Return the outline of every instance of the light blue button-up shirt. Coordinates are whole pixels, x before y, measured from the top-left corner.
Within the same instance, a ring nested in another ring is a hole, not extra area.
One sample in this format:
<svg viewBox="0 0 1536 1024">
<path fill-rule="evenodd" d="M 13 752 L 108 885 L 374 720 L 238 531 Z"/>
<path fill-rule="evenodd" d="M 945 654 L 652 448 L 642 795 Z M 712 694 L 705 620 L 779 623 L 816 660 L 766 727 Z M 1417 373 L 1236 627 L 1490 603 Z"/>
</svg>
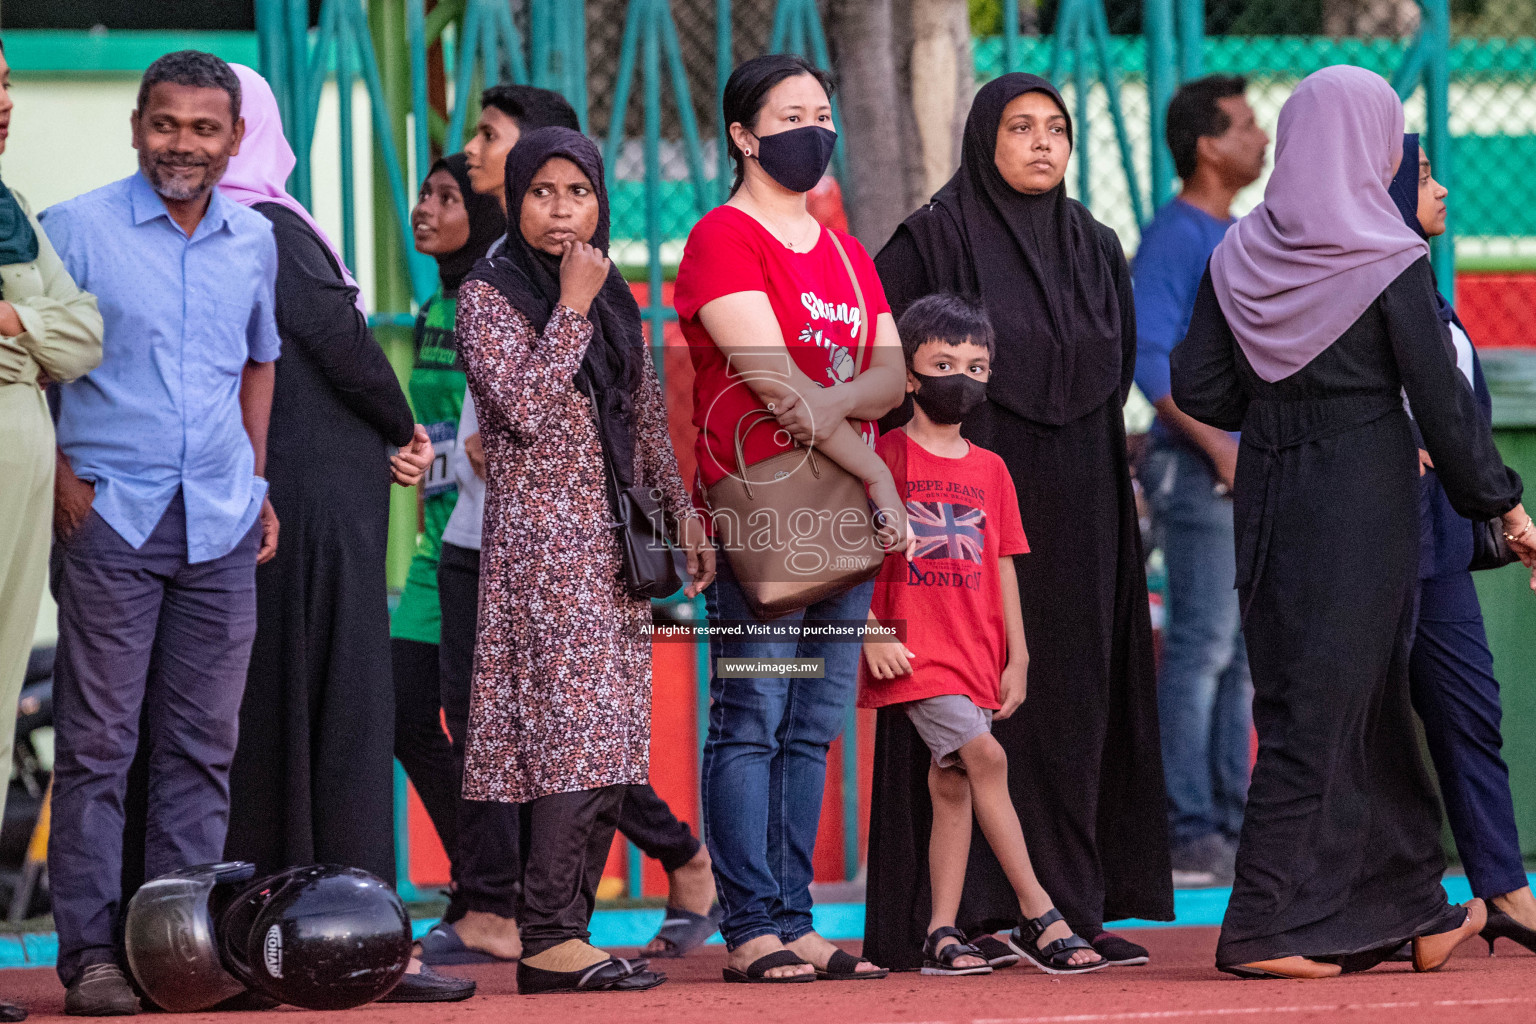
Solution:
<svg viewBox="0 0 1536 1024">
<path fill-rule="evenodd" d="M 40 218 L 71 276 L 82 289 L 96 294 L 105 325 L 102 362 L 96 370 L 60 389 L 59 443 L 77 476 L 95 482 L 94 510 L 134 548 L 142 547 L 180 488 L 185 504 L 189 563 L 199 563 L 227 555 L 252 527 L 266 492 L 266 482 L 254 475 L 254 454 L 243 424 L 239 393 L 246 360 L 269 362 L 279 357 L 280 345 L 273 313 L 277 255 L 269 220 L 215 192 L 205 215 L 189 239 L 145 178 L 137 174 L 47 209 Z"/>
</svg>

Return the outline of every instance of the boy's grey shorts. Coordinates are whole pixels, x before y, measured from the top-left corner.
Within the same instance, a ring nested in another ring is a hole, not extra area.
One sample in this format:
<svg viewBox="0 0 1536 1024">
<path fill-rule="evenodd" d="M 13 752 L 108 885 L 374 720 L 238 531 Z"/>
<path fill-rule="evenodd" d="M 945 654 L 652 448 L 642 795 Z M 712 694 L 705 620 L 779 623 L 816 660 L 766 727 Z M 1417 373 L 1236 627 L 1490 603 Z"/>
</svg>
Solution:
<svg viewBox="0 0 1536 1024">
<path fill-rule="evenodd" d="M 930 751 L 935 764 L 942 768 L 963 767 L 957 752 L 966 744 L 980 735 L 989 732 L 993 714 L 993 710 L 979 708 L 967 696 L 950 694 L 907 702 L 902 705 L 923 741 Z"/>
</svg>

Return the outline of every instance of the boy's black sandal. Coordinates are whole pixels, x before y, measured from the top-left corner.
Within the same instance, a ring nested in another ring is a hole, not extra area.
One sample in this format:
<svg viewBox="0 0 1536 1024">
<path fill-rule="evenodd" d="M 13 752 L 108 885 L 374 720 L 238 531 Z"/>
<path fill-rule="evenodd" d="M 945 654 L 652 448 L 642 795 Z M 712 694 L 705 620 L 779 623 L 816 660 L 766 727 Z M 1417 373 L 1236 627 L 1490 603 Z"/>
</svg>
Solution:
<svg viewBox="0 0 1536 1024">
<path fill-rule="evenodd" d="M 928 935 L 923 947 L 924 961 L 921 974 L 932 976 L 957 976 L 991 974 L 994 968 L 988 963 L 970 966 L 958 966 L 955 961 L 966 956 L 987 960 L 986 955 L 976 946 L 966 942 L 964 934 L 956 927 L 948 926 L 936 929 Z M 947 938 L 955 938 L 955 942 L 942 946 L 938 943 Z"/>
<path fill-rule="evenodd" d="M 1042 948 L 1037 945 L 1038 939 L 1049 926 L 1064 919 L 1054 906 L 1039 918 L 1027 919 L 1010 933 L 1008 944 L 1011 948 L 1043 972 L 1055 975 L 1093 972 L 1109 966 L 1109 961 L 1102 958 L 1091 963 L 1071 964 L 1071 958 L 1077 950 L 1094 950 L 1088 942 L 1075 934 L 1051 942 Z"/>
<path fill-rule="evenodd" d="M 976 948 L 981 956 L 994 970 L 1015 966 L 1021 959 L 1006 943 L 998 939 L 995 935 L 988 933 L 976 937 L 970 940 L 970 944 Z"/>
<path fill-rule="evenodd" d="M 551 971 L 529 966 L 525 961 L 519 961 L 517 968 L 518 993 L 523 995 L 559 992 L 636 991 L 657 987 L 666 980 L 666 975 L 648 970 L 648 961 L 612 957 L 589 967 L 573 971 Z"/>
<path fill-rule="evenodd" d="M 816 970 L 815 975 L 819 980 L 838 981 L 857 981 L 882 979 L 889 975 L 889 969 L 882 969 L 859 971 L 858 965 L 870 962 L 863 958 L 853 956 L 841 950 L 835 950 L 824 967 Z"/>
<path fill-rule="evenodd" d="M 809 972 L 787 976 L 775 977 L 766 976 L 768 971 L 776 968 L 808 964 L 790 949 L 780 949 L 755 960 L 744 970 L 728 967 L 724 968 L 722 972 L 724 981 L 730 983 L 761 984 L 789 984 L 814 982 L 817 978 L 817 974 Z"/>
</svg>

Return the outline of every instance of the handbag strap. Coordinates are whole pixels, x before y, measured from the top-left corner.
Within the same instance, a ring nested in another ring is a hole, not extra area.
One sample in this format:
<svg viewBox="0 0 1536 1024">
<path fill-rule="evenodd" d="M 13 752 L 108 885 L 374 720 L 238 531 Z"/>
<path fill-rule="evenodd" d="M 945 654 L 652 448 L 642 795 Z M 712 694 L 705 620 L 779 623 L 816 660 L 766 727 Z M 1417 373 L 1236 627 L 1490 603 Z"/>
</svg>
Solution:
<svg viewBox="0 0 1536 1024">
<path fill-rule="evenodd" d="M 850 278 L 860 314 L 860 331 L 854 361 L 855 376 L 862 371 L 861 364 L 867 341 L 869 327 L 867 311 L 860 282 L 844 247 L 837 235 L 837 232 L 829 228 L 827 232 L 833 243 Z"/>
<path fill-rule="evenodd" d="M 774 420 L 774 415 L 765 409 L 760 408 L 748 412 L 738 419 L 733 437 L 736 466 L 747 497 L 753 498 L 752 482 L 747 474 L 744 453 L 744 436 L 762 422 Z M 819 478 L 821 474 L 816 459 L 815 448 L 808 450 L 807 458 L 813 475 Z"/>
<path fill-rule="evenodd" d="M 589 398 L 592 403 L 594 417 L 596 421 L 600 449 L 602 456 L 605 481 L 605 489 L 611 517 L 610 528 L 622 528 L 625 524 L 621 515 L 622 503 L 620 499 L 618 479 L 608 446 L 602 423 L 602 411 L 597 399 L 594 387 L 589 377 L 585 381 Z"/>
<path fill-rule="evenodd" d="M 825 229 L 840 257 L 852 285 L 860 315 L 860 329 L 854 357 L 854 376 L 863 371 L 861 365 L 869 331 L 867 310 L 860 282 L 844 247 L 834 230 Z M 737 467 L 748 497 L 752 497 L 752 485 L 747 478 L 743 450 L 744 435 L 764 420 L 774 418 L 772 413 L 760 407 L 743 415 L 737 422 L 734 434 L 734 451 Z M 813 475 L 820 476 L 813 449 L 810 456 Z"/>
</svg>

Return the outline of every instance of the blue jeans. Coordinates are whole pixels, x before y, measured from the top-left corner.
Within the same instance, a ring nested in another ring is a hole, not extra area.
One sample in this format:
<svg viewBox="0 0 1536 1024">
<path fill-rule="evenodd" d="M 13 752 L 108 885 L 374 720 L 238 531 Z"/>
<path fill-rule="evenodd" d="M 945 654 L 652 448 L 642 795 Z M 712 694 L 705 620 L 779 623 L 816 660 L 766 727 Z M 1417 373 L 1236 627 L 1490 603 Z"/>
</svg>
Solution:
<svg viewBox="0 0 1536 1024">
<path fill-rule="evenodd" d="M 729 949 L 756 937 L 772 934 L 789 943 L 812 931 L 810 883 L 830 743 L 841 734 L 854 702 L 861 644 L 814 639 L 711 638 L 711 705 L 702 774 L 702 800 L 706 839 L 714 865 L 718 896 L 724 915 L 720 930 Z M 824 658 L 824 679 L 720 678 L 717 666 L 720 658 Z M 873 592 L 873 581 L 774 621 L 774 625 L 866 619 Z M 719 554 L 717 581 L 705 592 L 710 623 L 755 622 L 724 552 Z"/>
<path fill-rule="evenodd" d="M 1138 472 L 1148 500 L 1158 545 L 1163 553 L 1168 576 L 1167 613 L 1158 683 L 1158 705 L 1172 844 L 1176 848 L 1211 834 L 1235 840 L 1240 830 L 1249 777 L 1253 691 L 1240 620 L 1240 604 L 1235 585 L 1233 506 L 1230 499 L 1214 494 L 1215 477 L 1204 457 L 1180 446 L 1154 443 Z"/>
</svg>

